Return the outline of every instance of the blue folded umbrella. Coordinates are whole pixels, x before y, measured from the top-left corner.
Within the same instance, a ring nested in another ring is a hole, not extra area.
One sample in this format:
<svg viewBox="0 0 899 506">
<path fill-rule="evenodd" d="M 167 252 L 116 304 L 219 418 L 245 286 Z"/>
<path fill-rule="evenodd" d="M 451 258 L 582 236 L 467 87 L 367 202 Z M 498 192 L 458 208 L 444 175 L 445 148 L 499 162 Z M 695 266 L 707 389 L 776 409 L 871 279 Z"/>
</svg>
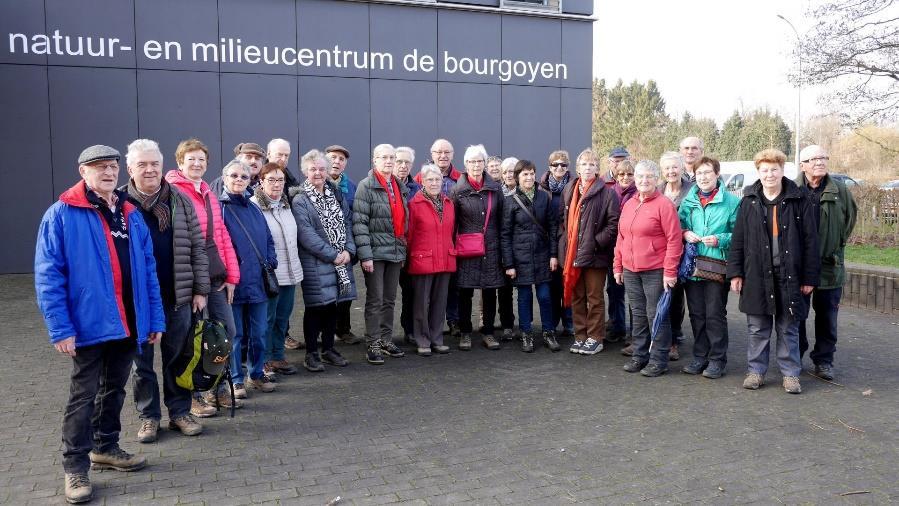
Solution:
<svg viewBox="0 0 899 506">
<path fill-rule="evenodd" d="M 684 247 L 683 254 L 678 269 L 678 281 L 682 283 L 686 282 L 692 275 L 695 269 L 695 261 L 697 254 L 697 248 L 695 243 L 686 243 Z"/>
<path fill-rule="evenodd" d="M 672 291 L 671 289 L 665 289 L 660 297 L 657 305 L 656 312 L 651 328 L 651 339 L 654 340 L 664 319 L 668 317 L 671 303 Z"/>
</svg>

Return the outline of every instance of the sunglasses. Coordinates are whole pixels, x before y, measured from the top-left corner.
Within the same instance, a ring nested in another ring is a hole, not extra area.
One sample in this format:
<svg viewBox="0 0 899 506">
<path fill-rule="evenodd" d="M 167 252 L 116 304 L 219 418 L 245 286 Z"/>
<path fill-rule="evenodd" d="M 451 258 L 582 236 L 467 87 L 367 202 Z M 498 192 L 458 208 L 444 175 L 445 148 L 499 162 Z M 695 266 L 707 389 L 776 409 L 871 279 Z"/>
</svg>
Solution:
<svg viewBox="0 0 899 506">
<path fill-rule="evenodd" d="M 232 179 L 234 179 L 249 180 L 250 178 L 251 177 L 245 174 L 239 174 L 233 173 L 228 176 Z"/>
<path fill-rule="evenodd" d="M 554 162 L 550 164 L 550 166 L 555 167 L 563 167 L 567 168 L 569 165 L 568 163 L 562 162 Z"/>
</svg>

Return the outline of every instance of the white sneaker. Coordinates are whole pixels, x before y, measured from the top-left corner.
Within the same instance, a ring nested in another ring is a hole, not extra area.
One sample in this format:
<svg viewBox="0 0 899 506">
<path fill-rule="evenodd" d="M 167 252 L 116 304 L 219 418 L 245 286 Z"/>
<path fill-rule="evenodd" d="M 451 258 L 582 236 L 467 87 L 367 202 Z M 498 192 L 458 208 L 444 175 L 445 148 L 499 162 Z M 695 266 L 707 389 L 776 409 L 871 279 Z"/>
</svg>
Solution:
<svg viewBox="0 0 899 506">
<path fill-rule="evenodd" d="M 603 343 L 592 338 L 588 338 L 582 346 L 579 352 L 580 354 L 589 355 L 593 355 L 602 351 L 603 349 Z"/>
</svg>

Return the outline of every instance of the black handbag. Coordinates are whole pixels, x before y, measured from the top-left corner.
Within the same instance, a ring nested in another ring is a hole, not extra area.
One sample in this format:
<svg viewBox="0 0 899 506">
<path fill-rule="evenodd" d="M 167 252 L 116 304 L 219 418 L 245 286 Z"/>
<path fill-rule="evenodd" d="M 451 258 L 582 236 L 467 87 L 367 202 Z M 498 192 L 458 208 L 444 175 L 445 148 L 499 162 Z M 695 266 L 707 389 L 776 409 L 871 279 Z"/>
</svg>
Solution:
<svg viewBox="0 0 899 506">
<path fill-rule="evenodd" d="M 275 273 L 275 269 L 266 261 L 253 241 L 252 237 L 236 214 L 229 207 L 228 209 L 234 218 L 247 237 L 250 244 L 254 249 L 262 270 L 262 277 L 264 289 L 269 298 L 277 296 L 280 290 L 277 278 Z"/>
<path fill-rule="evenodd" d="M 696 256 L 693 277 L 721 283 L 725 283 L 726 268 L 727 262 L 723 260 L 707 256 Z"/>
<path fill-rule="evenodd" d="M 214 225 L 211 204 L 207 193 L 204 198 L 205 202 L 207 218 L 206 237 L 206 250 L 208 258 L 208 270 L 211 286 L 214 288 L 220 285 L 226 279 L 227 269 L 218 251 L 218 249 L 214 241 Z"/>
</svg>

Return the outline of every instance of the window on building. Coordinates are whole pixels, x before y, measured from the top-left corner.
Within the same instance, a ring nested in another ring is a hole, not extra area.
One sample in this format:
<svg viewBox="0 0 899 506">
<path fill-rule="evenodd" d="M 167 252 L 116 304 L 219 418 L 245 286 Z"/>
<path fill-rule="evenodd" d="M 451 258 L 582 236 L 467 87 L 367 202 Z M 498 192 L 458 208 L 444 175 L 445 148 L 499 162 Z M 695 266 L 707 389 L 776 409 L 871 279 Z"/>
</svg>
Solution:
<svg viewBox="0 0 899 506">
<path fill-rule="evenodd" d="M 560 4 L 561 0 L 502 0 L 501 4 L 503 7 L 526 8 L 534 8 L 542 10 L 547 10 L 556 12 L 560 11 Z"/>
</svg>

